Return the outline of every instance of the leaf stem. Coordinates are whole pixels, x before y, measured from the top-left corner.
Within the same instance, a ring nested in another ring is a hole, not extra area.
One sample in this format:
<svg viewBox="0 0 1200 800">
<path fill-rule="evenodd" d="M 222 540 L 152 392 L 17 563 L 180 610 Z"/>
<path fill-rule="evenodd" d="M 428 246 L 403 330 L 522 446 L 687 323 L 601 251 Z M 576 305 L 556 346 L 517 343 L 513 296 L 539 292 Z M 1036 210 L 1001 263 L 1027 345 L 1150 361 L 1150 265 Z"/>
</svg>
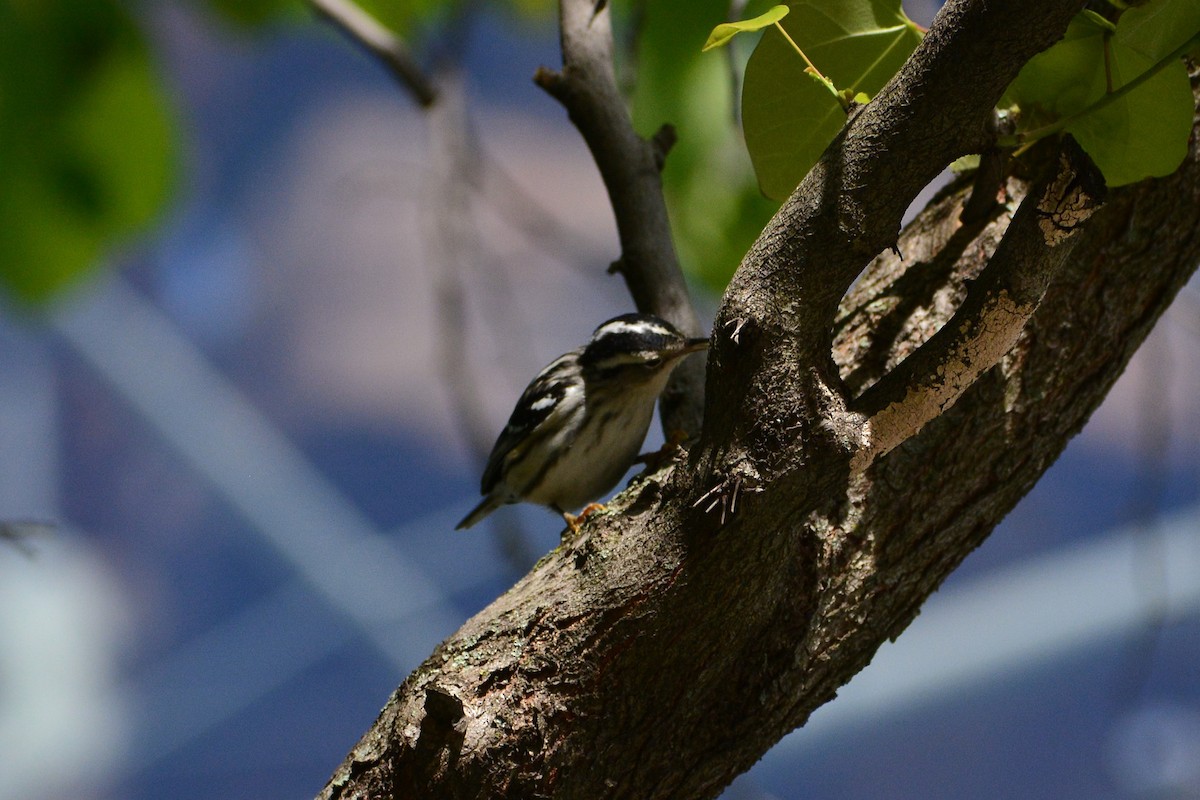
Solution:
<svg viewBox="0 0 1200 800">
<path fill-rule="evenodd" d="M 823 79 L 825 77 L 807 56 L 787 32 L 779 22 L 774 22 L 775 26 L 805 62 L 808 70 L 812 71 L 814 74 Z"/>
<path fill-rule="evenodd" d="M 820 81 L 832 94 L 845 112 L 849 111 L 849 100 L 838 91 L 830 79 L 824 76 L 777 20 L 775 26 L 805 62 L 807 66 L 805 71 Z"/>
<path fill-rule="evenodd" d="M 1186 53 L 1195 43 L 1200 42 L 1200 33 L 1196 33 L 1178 47 L 1135 78 L 1114 91 L 1104 95 L 1088 106 L 1041 128 L 1009 135 L 997 137 L 997 146 L 1008 148 L 1020 147 L 1022 152 L 1031 144 L 1043 138 L 1060 132 L 1081 118 L 1101 110 L 1135 89 Z"/>
</svg>

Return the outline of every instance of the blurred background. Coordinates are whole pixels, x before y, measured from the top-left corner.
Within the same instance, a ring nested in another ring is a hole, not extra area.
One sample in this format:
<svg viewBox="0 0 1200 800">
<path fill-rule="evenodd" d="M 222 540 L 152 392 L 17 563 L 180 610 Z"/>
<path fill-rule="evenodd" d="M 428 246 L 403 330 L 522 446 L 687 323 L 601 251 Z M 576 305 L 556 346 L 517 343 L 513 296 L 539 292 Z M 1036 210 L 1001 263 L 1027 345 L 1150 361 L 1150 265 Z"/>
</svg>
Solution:
<svg viewBox="0 0 1200 800">
<path fill-rule="evenodd" d="M 451 528 L 476 501 L 482 460 L 522 388 L 541 366 L 632 305 L 619 278 L 605 273 L 618 251 L 608 202 L 586 149 L 559 106 L 530 82 L 535 67 L 561 63 L 547 4 L 460 4 L 411 34 L 443 90 L 438 105 L 423 112 L 377 63 L 293 5 L 160 0 L 129 4 L 53 1 L 45 13 L 84 21 L 67 55 L 96 62 L 96 8 L 121 9 L 120 42 L 139 30 L 157 85 L 109 92 L 94 129 L 71 122 L 81 141 L 125 142 L 119 174 L 149 176 L 143 218 L 113 246 L 74 247 L 79 270 L 50 279 L 21 273 L 35 248 L 21 237 L 39 198 L 0 185 L 0 256 L 8 285 L 0 327 L 0 521 L 0 634 L 0 799 L 296 798 L 315 794 L 400 681 L 466 619 L 511 585 L 557 538 L 561 523 L 542 508 L 509 507 L 465 534 Z M 1100 411 L 1036 488 L 932 600 L 904 636 L 726 792 L 726 798 L 1200 798 L 1200 368 L 1200 293 L 1186 288 Z M 701 311 L 710 318 L 721 286 L 772 206 L 758 196 L 736 140 L 726 61 L 696 58 L 690 31 L 676 32 L 693 94 L 673 108 L 655 70 L 678 61 L 667 44 L 630 50 L 650 86 L 634 97 L 639 127 L 652 132 L 661 116 L 681 123 L 668 181 L 681 248 Z M 0 0 L 0 169 L 18 178 L 51 129 L 19 118 L 21 100 L 47 102 L 50 70 L 19 32 L 36 4 Z M 148 134 L 112 115 L 153 94 L 163 115 Z M 54 174 L 85 205 L 104 193 L 69 162 Z M 937 3 L 906 3 L 912 18 L 927 24 Z M 64 221 L 49 240 L 64 250 L 77 244 Z"/>
</svg>

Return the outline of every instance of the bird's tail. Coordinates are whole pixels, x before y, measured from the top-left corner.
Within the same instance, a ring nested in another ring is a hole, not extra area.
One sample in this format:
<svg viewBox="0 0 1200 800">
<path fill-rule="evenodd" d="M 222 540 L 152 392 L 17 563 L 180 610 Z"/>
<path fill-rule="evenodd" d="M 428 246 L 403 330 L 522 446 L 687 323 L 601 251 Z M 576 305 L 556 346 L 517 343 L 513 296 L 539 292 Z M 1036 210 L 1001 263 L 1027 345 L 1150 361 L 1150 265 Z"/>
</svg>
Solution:
<svg viewBox="0 0 1200 800">
<path fill-rule="evenodd" d="M 493 494 L 487 496 L 467 515 L 456 526 L 455 530 L 463 530 L 471 527 L 480 521 L 501 506 L 507 502 L 501 497 Z"/>
</svg>

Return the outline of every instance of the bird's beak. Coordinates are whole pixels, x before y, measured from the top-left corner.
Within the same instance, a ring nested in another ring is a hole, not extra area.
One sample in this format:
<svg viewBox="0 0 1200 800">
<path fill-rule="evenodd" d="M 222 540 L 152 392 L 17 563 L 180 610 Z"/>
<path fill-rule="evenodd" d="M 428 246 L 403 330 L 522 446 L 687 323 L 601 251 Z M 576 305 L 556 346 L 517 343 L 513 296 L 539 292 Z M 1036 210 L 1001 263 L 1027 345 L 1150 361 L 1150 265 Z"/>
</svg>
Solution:
<svg viewBox="0 0 1200 800">
<path fill-rule="evenodd" d="M 696 352 L 707 348 L 710 341 L 706 338 L 696 338 L 687 340 L 679 349 L 672 351 L 663 353 L 664 360 L 669 363 L 674 364 L 686 356 Z"/>
<path fill-rule="evenodd" d="M 688 339 L 686 344 L 682 350 L 680 355 L 685 355 L 705 349 L 709 346 L 709 338 L 694 338 L 692 339 Z"/>
</svg>

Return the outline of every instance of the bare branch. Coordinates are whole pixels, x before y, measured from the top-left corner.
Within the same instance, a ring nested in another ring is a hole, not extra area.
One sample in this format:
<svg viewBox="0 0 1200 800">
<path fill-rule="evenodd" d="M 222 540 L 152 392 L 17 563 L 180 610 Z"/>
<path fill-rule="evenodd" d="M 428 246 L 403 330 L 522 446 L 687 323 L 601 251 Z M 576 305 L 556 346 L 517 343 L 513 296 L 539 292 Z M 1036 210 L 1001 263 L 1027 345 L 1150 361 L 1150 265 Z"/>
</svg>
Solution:
<svg viewBox="0 0 1200 800">
<path fill-rule="evenodd" d="M 615 215 L 622 250 L 619 269 L 625 279 L 638 309 L 663 317 L 691 336 L 703 335 L 675 252 L 659 171 L 659 162 L 669 145 L 666 136 L 648 142 L 636 133 L 617 84 L 613 64 L 613 40 L 609 8 L 592 0 L 561 0 L 559 7 L 564 68 L 558 72 L 540 67 L 534 81 L 561 103 L 587 143 L 606 186 Z M 703 403 L 704 359 L 698 356 L 687 359 L 675 372 L 662 401 L 663 423 L 668 435 L 679 429 L 691 436 L 699 432 Z"/>
<path fill-rule="evenodd" d="M 436 94 L 432 81 L 423 72 L 412 57 L 405 43 L 362 9 L 351 0 L 308 0 L 315 13 L 327 20 L 340 30 L 352 41 L 384 64 L 422 107 L 429 107 L 436 101 Z"/>
<path fill-rule="evenodd" d="M 464 89 L 458 75 L 450 70 L 439 75 L 442 92 L 441 101 L 424 115 L 430 129 L 431 149 L 424 195 L 429 200 L 422 205 L 430 260 L 435 266 L 432 273 L 437 310 L 440 373 L 455 412 L 460 431 L 480 464 L 485 462 L 494 442 L 495 432 L 481 402 L 483 393 L 472 367 L 467 340 L 466 275 L 471 265 L 482 262 L 482 250 L 471 207 L 481 181 L 484 164 L 468 118 Z M 506 515 L 491 526 L 501 551 L 515 575 L 522 575 L 537 560 L 518 518 Z"/>
<path fill-rule="evenodd" d="M 1008 158 L 1007 153 L 994 148 L 981 155 L 979 167 L 975 174 L 971 195 L 961 214 L 960 219 L 964 224 L 970 225 L 985 219 L 992 214 L 999 201 L 998 195 L 1001 191 L 1007 176 Z"/>
</svg>

